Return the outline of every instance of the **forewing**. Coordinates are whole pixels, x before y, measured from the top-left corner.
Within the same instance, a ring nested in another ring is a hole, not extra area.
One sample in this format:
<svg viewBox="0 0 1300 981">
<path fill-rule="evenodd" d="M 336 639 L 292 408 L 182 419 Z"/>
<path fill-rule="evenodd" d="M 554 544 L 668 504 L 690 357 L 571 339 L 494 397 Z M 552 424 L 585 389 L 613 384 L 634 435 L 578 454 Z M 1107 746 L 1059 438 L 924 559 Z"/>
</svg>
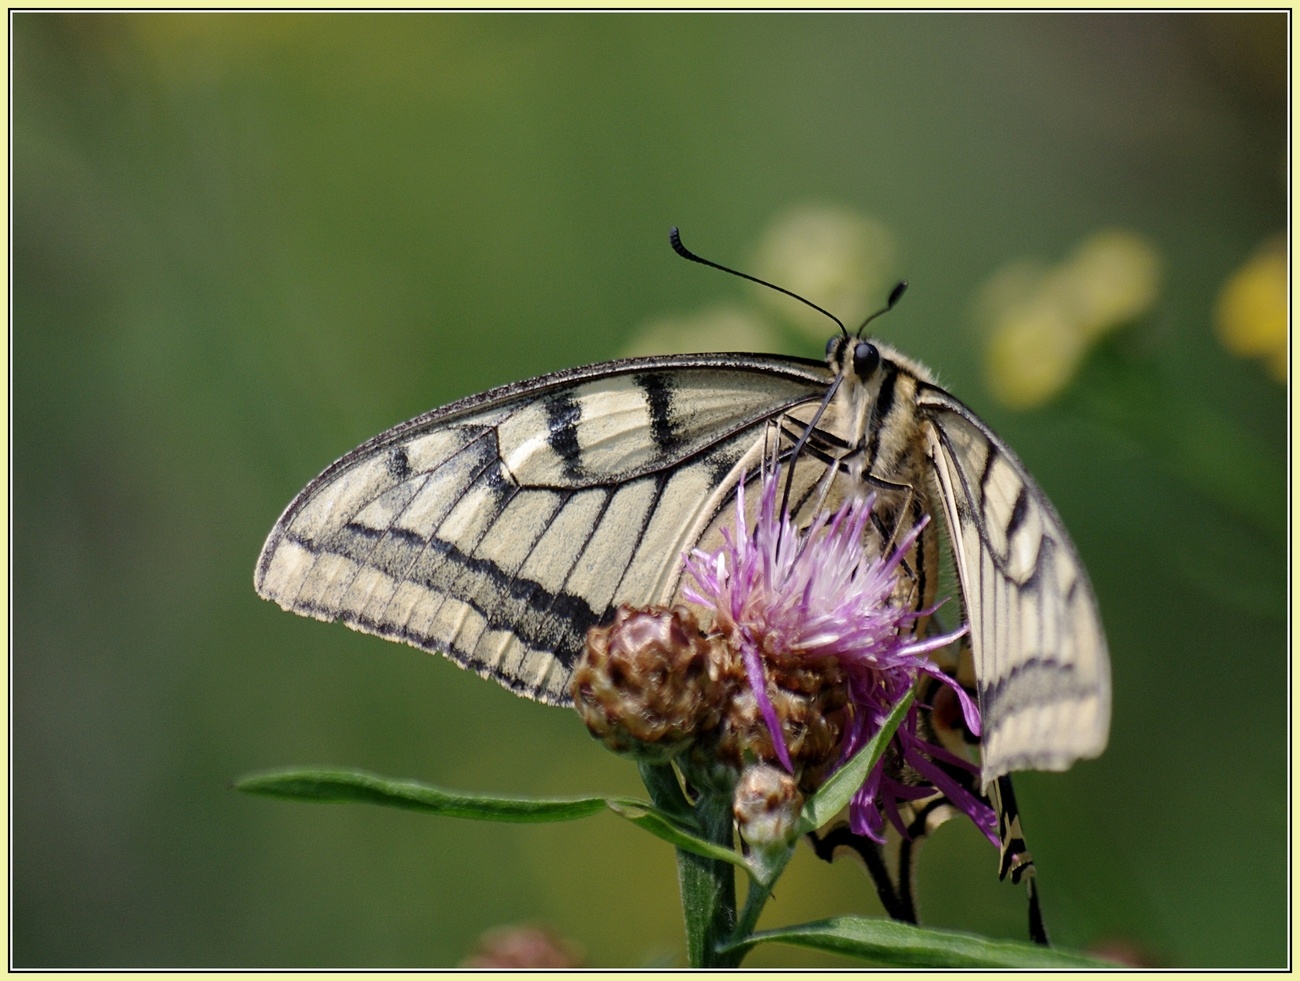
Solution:
<svg viewBox="0 0 1300 981">
<path fill-rule="evenodd" d="M 996 777 L 1017 769 L 1063 770 L 1078 758 L 1094 757 L 1104 749 L 1108 736 L 1111 698 L 1109 656 L 1092 589 L 1076 552 L 1056 512 L 1015 454 L 960 402 L 936 387 L 924 386 L 917 399 L 928 424 L 924 428 L 947 520 L 970 632 L 982 719 L 982 780 L 986 788 Z"/>
<path fill-rule="evenodd" d="M 617 605 L 666 603 L 677 589 L 682 553 L 692 547 L 732 493 L 739 467 L 757 468 L 769 421 L 822 394 L 831 375 L 821 363 L 754 355 L 702 355 L 620 361 L 567 371 L 500 388 L 444 407 L 383 433 L 333 464 L 292 502 L 268 537 L 254 577 L 258 593 L 290 610 L 441 653 L 527 697 L 555 704 L 569 704 L 568 681 L 589 627 L 608 619 Z"/>
</svg>

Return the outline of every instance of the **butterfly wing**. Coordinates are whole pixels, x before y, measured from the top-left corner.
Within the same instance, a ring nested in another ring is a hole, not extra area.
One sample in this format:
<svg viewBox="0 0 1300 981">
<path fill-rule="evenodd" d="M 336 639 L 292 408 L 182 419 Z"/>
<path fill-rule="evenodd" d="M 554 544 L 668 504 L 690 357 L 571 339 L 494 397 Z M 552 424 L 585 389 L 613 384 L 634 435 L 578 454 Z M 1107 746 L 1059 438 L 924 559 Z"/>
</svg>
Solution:
<svg viewBox="0 0 1300 981">
<path fill-rule="evenodd" d="M 1106 643 L 1093 592 L 1079 558 L 1052 505 L 1013 452 L 964 405 L 938 387 L 922 385 L 916 399 L 926 423 L 925 434 L 947 520 L 970 632 L 982 720 L 982 782 L 986 787 L 999 776 L 1018 769 L 1063 770 L 1076 759 L 1097 756 L 1106 746 L 1110 716 L 1110 669 Z"/>
<path fill-rule="evenodd" d="M 336 462 L 304 489 L 280 517 L 265 545 L 254 576 L 257 591 L 283 608 L 440 653 L 522 695 L 553 704 L 569 704 L 568 681 L 589 627 L 609 618 L 616 606 L 669 603 L 681 577 L 681 554 L 695 544 L 734 492 L 739 469 L 757 470 L 769 421 L 822 395 L 832 376 L 823 363 L 763 355 L 696 355 L 624 360 L 565 371 L 502 387 L 432 411 L 379 435 Z"/>
</svg>

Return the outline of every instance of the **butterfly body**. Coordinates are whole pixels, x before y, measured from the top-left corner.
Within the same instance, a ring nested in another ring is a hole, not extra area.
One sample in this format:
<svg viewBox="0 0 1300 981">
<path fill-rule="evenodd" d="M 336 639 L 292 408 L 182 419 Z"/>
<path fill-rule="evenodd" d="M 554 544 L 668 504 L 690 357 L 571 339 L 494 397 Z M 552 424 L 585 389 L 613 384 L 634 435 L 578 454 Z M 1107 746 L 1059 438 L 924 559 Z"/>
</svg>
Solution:
<svg viewBox="0 0 1300 981">
<path fill-rule="evenodd" d="M 984 725 L 981 775 L 985 784 L 1014 768 L 1061 769 L 1104 748 L 1109 719 L 1109 664 L 1092 590 L 1058 516 L 1016 456 L 967 408 L 938 386 L 925 369 L 887 346 L 846 336 L 831 340 L 825 362 L 760 354 L 701 354 L 628 359 L 550 374 L 461 400 L 388 430 L 340 459 L 297 495 L 271 532 L 254 575 L 258 592 L 287 609 L 441 653 L 520 694 L 552 704 L 569 704 L 568 681 L 589 627 L 608 621 L 618 605 L 665 606 L 680 601 L 683 553 L 714 546 L 734 516 L 734 499 L 742 473 L 753 480 L 773 454 L 791 467 L 789 509 L 798 522 L 851 496 L 876 495 L 875 521 L 862 546 L 882 554 L 928 514 L 934 518 L 913 544 L 896 596 L 916 610 L 930 607 L 935 597 L 942 520 L 960 581 Z"/>
</svg>

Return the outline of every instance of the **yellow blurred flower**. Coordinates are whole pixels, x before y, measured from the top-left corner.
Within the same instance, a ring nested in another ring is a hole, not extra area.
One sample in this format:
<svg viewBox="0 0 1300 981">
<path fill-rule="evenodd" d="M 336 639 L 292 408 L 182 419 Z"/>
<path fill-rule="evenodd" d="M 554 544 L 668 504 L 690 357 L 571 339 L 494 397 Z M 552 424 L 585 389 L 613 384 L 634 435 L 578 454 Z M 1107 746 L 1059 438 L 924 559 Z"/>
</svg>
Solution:
<svg viewBox="0 0 1300 981">
<path fill-rule="evenodd" d="M 761 315 L 739 306 L 719 304 L 691 314 L 673 317 L 661 317 L 649 322 L 639 329 L 625 349 L 624 357 L 679 353 L 763 351 L 779 351 L 779 342 L 772 328 Z"/>
<path fill-rule="evenodd" d="M 1220 340 L 1228 351 L 1238 356 L 1263 358 L 1270 373 L 1279 381 L 1285 383 L 1288 377 L 1288 260 L 1285 238 L 1279 236 L 1268 241 L 1226 280 L 1220 292 L 1215 311 L 1215 328 Z"/>
<path fill-rule="evenodd" d="M 1150 243 L 1133 233 L 1121 230 L 1107 230 L 1093 235 L 1084 241 L 1063 266 L 1060 275 L 1066 282 L 1075 306 L 1075 323 L 1090 341 L 1122 325 L 1132 322 L 1151 308 L 1159 292 L 1161 265 L 1159 257 Z"/>
<path fill-rule="evenodd" d="M 757 276 L 797 293 L 842 318 L 850 329 L 876 309 L 895 282 L 897 249 L 893 236 L 880 222 L 848 208 L 822 204 L 797 204 L 773 221 L 763 234 L 751 266 L 744 268 Z M 771 290 L 755 287 L 763 303 L 816 341 L 823 342 L 833 325 L 822 315 Z"/>
<path fill-rule="evenodd" d="M 1086 351 L 1086 340 L 1083 332 L 1063 316 L 1059 308 L 1051 303 L 1027 304 L 1008 313 L 990 339 L 985 353 L 988 382 L 995 395 L 1007 405 L 1017 408 L 1028 408 L 1045 403 L 1066 386 L 1075 373 Z"/>
<path fill-rule="evenodd" d="M 1047 402 L 1068 385 L 1091 346 L 1108 333 L 1141 317 L 1152 307 L 1160 290 L 1161 260 L 1148 240 L 1125 230 L 1105 230 L 1087 237 L 1068 258 L 1053 266 L 1021 259 L 1001 267 L 976 296 L 976 316 L 990 335 L 985 353 L 986 380 L 993 394 L 1014 408 L 1030 408 Z"/>
</svg>

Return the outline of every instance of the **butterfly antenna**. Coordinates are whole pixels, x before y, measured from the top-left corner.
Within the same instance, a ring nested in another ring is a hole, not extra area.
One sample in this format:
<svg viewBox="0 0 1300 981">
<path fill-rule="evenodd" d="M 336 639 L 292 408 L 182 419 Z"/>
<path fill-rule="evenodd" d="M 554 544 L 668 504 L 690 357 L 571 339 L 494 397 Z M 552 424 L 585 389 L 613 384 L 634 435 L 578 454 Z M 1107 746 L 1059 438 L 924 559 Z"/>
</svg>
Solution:
<svg viewBox="0 0 1300 981">
<path fill-rule="evenodd" d="M 818 408 L 791 451 L 790 462 L 787 468 L 785 483 L 783 490 L 780 513 L 787 515 L 795 466 L 803 449 L 825 410 L 832 400 L 842 380 L 842 375 L 837 374 L 830 385 Z"/>
<path fill-rule="evenodd" d="M 903 280 L 898 282 L 892 290 L 884 307 L 866 318 L 856 331 L 856 336 L 860 338 L 867 325 L 877 318 L 890 311 L 898 302 L 908 287 L 908 281 Z"/>
<path fill-rule="evenodd" d="M 674 251 L 680 256 L 691 261 L 720 270 L 774 290 L 790 297 L 825 315 L 838 325 L 844 336 L 848 336 L 847 329 L 840 319 L 825 309 L 809 300 L 789 290 L 753 276 L 725 266 L 702 257 L 688 250 L 682 242 L 678 228 L 674 225 L 669 232 L 670 243 Z M 896 289 L 896 292 L 901 294 L 901 290 Z M 891 301 L 895 298 L 891 296 Z"/>
</svg>

